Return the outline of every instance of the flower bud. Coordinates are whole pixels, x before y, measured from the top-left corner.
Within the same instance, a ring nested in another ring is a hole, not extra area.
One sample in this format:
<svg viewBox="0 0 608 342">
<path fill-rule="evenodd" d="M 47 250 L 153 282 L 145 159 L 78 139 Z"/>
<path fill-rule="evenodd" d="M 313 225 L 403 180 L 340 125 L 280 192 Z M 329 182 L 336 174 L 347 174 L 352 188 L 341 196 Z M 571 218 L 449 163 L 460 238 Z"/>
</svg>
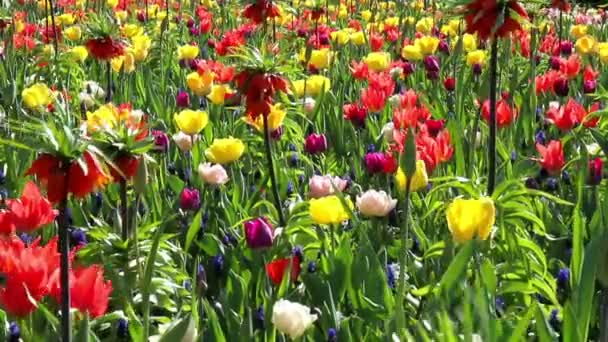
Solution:
<svg viewBox="0 0 608 342">
<path fill-rule="evenodd" d="M 327 140 L 324 134 L 313 133 L 308 136 L 305 141 L 304 148 L 305 151 L 310 154 L 318 154 L 323 152 L 327 150 Z"/>
<path fill-rule="evenodd" d="M 180 199 L 180 206 L 182 210 L 186 210 L 195 211 L 200 207 L 200 192 L 196 189 L 184 188 L 181 194 Z"/>
<path fill-rule="evenodd" d="M 271 247 L 273 243 L 274 235 L 274 230 L 272 226 L 268 220 L 264 217 L 260 217 L 247 221 L 244 224 L 245 236 L 248 247 L 254 249 L 264 248 Z"/>
</svg>

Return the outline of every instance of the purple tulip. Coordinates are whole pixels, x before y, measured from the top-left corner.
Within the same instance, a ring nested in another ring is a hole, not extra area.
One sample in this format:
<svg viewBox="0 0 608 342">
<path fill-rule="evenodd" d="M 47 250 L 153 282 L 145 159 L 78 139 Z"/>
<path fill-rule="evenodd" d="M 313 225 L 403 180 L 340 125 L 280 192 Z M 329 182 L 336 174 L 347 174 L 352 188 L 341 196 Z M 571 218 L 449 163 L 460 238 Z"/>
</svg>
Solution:
<svg viewBox="0 0 608 342">
<path fill-rule="evenodd" d="M 554 81 L 553 88 L 554 92 L 559 96 L 565 97 L 568 96 L 569 90 L 569 88 L 568 79 L 564 77 L 561 77 Z"/>
<path fill-rule="evenodd" d="M 186 108 L 190 106 L 190 101 L 189 94 L 185 91 L 179 91 L 176 97 L 176 103 L 179 108 Z"/>
<path fill-rule="evenodd" d="M 583 92 L 586 94 L 594 93 L 596 90 L 596 81 L 594 80 L 588 80 L 583 82 Z"/>
<path fill-rule="evenodd" d="M 477 76 L 480 75 L 481 75 L 483 69 L 481 64 L 477 63 L 475 63 L 472 68 L 473 74 Z"/>
<path fill-rule="evenodd" d="M 559 71 L 561 66 L 561 62 L 559 57 L 556 57 L 554 56 L 550 58 L 550 63 L 551 69 Z"/>
<path fill-rule="evenodd" d="M 181 194 L 180 199 L 180 205 L 181 209 L 195 211 L 200 207 L 200 192 L 196 189 L 184 188 Z"/>
<path fill-rule="evenodd" d="M 424 58 L 424 65 L 427 72 L 428 73 L 434 73 L 439 72 L 440 68 L 440 64 L 439 59 L 435 56 L 431 55 Z"/>
<path fill-rule="evenodd" d="M 450 54 L 450 50 L 449 45 L 446 40 L 441 40 L 439 43 L 438 47 L 439 51 L 443 52 L 444 53 L 449 55 Z"/>
<path fill-rule="evenodd" d="M 269 221 L 264 217 L 260 217 L 247 221 L 244 224 L 245 236 L 248 247 L 255 249 L 271 247 L 273 242 L 274 234 L 273 228 Z"/>
<path fill-rule="evenodd" d="M 364 164 L 366 169 L 369 174 L 373 174 L 380 173 L 383 171 L 384 159 L 385 157 L 383 153 L 375 152 L 373 153 L 367 153 L 364 158 Z"/>
<path fill-rule="evenodd" d="M 568 41 L 561 41 L 560 45 L 560 49 L 561 53 L 562 54 L 567 56 L 571 54 L 572 52 L 573 45 L 572 42 Z"/>
<path fill-rule="evenodd" d="M 308 136 L 305 141 L 304 149 L 307 153 L 312 154 L 318 154 L 324 152 L 327 148 L 327 140 L 324 134 L 313 133 Z"/>
<path fill-rule="evenodd" d="M 168 150 L 169 146 L 169 138 L 165 132 L 158 130 L 152 130 L 152 134 L 154 138 L 155 148 L 155 149 L 160 151 L 165 152 Z"/>
</svg>

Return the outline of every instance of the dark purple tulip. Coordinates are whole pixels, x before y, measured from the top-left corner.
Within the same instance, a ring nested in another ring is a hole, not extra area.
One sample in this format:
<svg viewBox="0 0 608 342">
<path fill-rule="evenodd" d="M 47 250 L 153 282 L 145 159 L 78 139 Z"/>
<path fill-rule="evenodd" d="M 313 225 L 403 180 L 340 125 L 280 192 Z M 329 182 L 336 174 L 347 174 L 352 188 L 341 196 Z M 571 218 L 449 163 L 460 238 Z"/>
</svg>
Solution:
<svg viewBox="0 0 608 342">
<path fill-rule="evenodd" d="M 560 45 L 560 49 L 561 53 L 562 54 L 567 56 L 571 54 L 572 52 L 573 45 L 572 42 L 568 41 L 561 41 Z"/>
<path fill-rule="evenodd" d="M 272 131 L 271 134 L 272 139 L 276 140 L 280 140 L 280 139 L 282 136 L 284 131 L 283 126 L 279 126 L 276 130 Z"/>
<path fill-rule="evenodd" d="M 160 151 L 165 152 L 168 150 L 170 142 L 168 137 L 167 134 L 162 131 L 158 130 L 153 130 L 152 132 L 153 138 L 154 136 L 155 149 Z"/>
<path fill-rule="evenodd" d="M 180 199 L 180 205 L 181 209 L 185 210 L 189 210 L 196 211 L 200 206 L 200 192 L 196 189 L 184 188 L 181 194 Z"/>
<path fill-rule="evenodd" d="M 440 64 L 439 59 L 435 56 L 431 55 L 424 58 L 424 62 L 425 70 L 429 73 L 438 72 L 440 69 Z"/>
<path fill-rule="evenodd" d="M 559 57 L 554 56 L 550 58 L 550 63 L 551 69 L 560 71 L 560 68 L 561 64 L 560 59 Z"/>
<path fill-rule="evenodd" d="M 198 27 L 194 26 L 190 28 L 189 27 L 189 31 L 192 36 L 194 36 L 198 37 L 200 34 L 200 29 Z"/>
<path fill-rule="evenodd" d="M 554 81 L 553 88 L 554 92 L 559 96 L 565 97 L 568 96 L 569 90 L 569 88 L 568 79 L 564 77 L 561 77 Z"/>
<path fill-rule="evenodd" d="M 408 75 L 413 73 L 415 70 L 415 66 L 413 63 L 409 62 L 404 62 L 403 66 L 403 70 L 404 74 Z"/>
<path fill-rule="evenodd" d="M 304 149 L 307 153 L 312 154 L 318 154 L 323 152 L 327 150 L 327 140 L 324 134 L 311 133 L 305 140 Z"/>
<path fill-rule="evenodd" d="M 176 101 L 177 107 L 182 108 L 186 108 L 190 106 L 190 100 L 188 92 L 184 91 L 179 91 L 176 97 Z"/>
<path fill-rule="evenodd" d="M 441 40 L 439 43 L 438 49 L 442 52 L 449 55 L 450 51 L 449 45 L 445 40 Z"/>
<path fill-rule="evenodd" d="M 482 74 L 482 65 L 478 63 L 475 63 L 472 68 L 473 74 L 477 76 Z"/>
<path fill-rule="evenodd" d="M 274 231 L 272 226 L 268 220 L 264 217 L 260 217 L 247 221 L 244 224 L 245 236 L 248 247 L 255 249 L 271 247 L 273 242 L 274 235 Z"/>
</svg>

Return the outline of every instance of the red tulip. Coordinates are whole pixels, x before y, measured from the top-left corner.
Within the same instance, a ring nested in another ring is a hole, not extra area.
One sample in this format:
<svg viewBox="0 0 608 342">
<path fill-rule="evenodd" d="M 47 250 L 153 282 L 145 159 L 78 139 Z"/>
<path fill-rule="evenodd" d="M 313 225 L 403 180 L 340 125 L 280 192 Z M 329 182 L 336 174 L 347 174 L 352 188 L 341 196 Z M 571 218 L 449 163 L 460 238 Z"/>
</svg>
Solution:
<svg viewBox="0 0 608 342">
<path fill-rule="evenodd" d="M 351 72 L 352 73 L 354 78 L 360 80 L 366 80 L 369 74 L 369 70 L 367 64 L 363 62 L 352 61 L 351 64 L 350 68 Z"/>
<path fill-rule="evenodd" d="M 85 312 L 89 314 L 91 318 L 96 318 L 104 315 L 107 310 L 109 297 L 112 291 L 112 282 L 109 280 L 104 282 L 103 269 L 100 265 L 93 265 L 86 268 L 78 268 L 73 270 L 73 275 L 70 284 L 70 295 L 71 307 L 77 309 L 81 312 Z"/>
<path fill-rule="evenodd" d="M 344 119 L 351 121 L 352 124 L 357 127 L 361 127 L 365 126 L 365 120 L 367 116 L 367 109 L 359 103 L 352 104 L 345 104 L 343 107 L 344 115 Z"/>
<path fill-rule="evenodd" d="M 7 215 L 12 222 L 14 229 L 25 232 L 32 232 L 42 226 L 52 223 L 57 214 L 56 210 L 53 210 L 50 202 L 42 196 L 38 188 L 34 183 L 30 181 L 26 184 L 20 199 L 16 200 L 6 200 L 8 209 Z"/>
<path fill-rule="evenodd" d="M 569 12 L 571 10 L 571 6 L 568 0 L 552 0 L 551 6 L 552 8 L 556 8 L 560 10 L 565 12 Z"/>
<path fill-rule="evenodd" d="M 511 106 L 506 99 L 503 98 L 497 102 L 496 107 L 496 115 L 497 123 L 499 128 L 507 127 L 514 122 L 518 115 L 517 108 Z M 489 123 L 490 111 L 490 101 L 486 100 L 483 104 L 482 109 L 482 117 Z"/>
<path fill-rule="evenodd" d="M 561 141 L 557 140 L 551 140 L 547 146 L 536 144 L 536 148 L 541 156 L 538 160 L 542 168 L 546 171 L 551 175 L 559 175 L 564 165 L 565 165 L 564 154 L 562 146 Z"/>
<path fill-rule="evenodd" d="M 296 281 L 301 271 L 300 260 L 298 256 L 294 256 L 291 258 L 286 258 L 275 260 L 270 263 L 266 265 L 266 271 L 272 283 L 276 286 L 280 285 L 285 273 L 291 264 L 291 281 L 294 282 Z"/>
<path fill-rule="evenodd" d="M 592 185 L 597 185 L 602 182 L 601 181 L 603 176 L 603 162 L 601 158 L 597 157 L 589 161 L 589 176 L 588 183 Z"/>
<path fill-rule="evenodd" d="M 513 0 L 504 1 L 490 0 L 474 0 L 466 6 L 466 13 L 465 17 L 467 30 L 468 33 L 478 33 L 479 37 L 484 40 L 491 37 L 504 37 L 511 32 L 522 29 L 518 18 L 512 17 L 512 12 L 524 19 L 528 18 L 526 11 L 517 1 Z M 498 19 L 502 14 L 505 18 Z"/>
<path fill-rule="evenodd" d="M 582 122 L 587 114 L 587 112 L 584 107 L 571 97 L 565 105 L 561 106 L 556 102 L 551 102 L 548 110 L 546 114 L 548 122 L 555 124 L 559 129 L 564 131 L 569 130 Z"/>
<path fill-rule="evenodd" d="M 53 238 L 43 247 L 39 246 L 40 239 L 36 240 L 31 246 L 26 246 L 22 240 L 14 235 L 7 238 L 0 239 L 0 272 L 5 278 L 4 284 L 0 288 L 0 303 L 3 309 L 11 315 L 19 317 L 25 317 L 36 309 L 36 303 L 49 293 L 49 281 L 51 274 L 57 270 L 59 265 L 59 255 L 57 247 L 57 238 Z"/>
<path fill-rule="evenodd" d="M 562 73 L 564 75 L 569 79 L 573 79 L 573 78 L 577 77 L 580 72 L 581 63 L 578 55 L 574 54 L 567 59 L 559 58 L 559 69 Z"/>
</svg>

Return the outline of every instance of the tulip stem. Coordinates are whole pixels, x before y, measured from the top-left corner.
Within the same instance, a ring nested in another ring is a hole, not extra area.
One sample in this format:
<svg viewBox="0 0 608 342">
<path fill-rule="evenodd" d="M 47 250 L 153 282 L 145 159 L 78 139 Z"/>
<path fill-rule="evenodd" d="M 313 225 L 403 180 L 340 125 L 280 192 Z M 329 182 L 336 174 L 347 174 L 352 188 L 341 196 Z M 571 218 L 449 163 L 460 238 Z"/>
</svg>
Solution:
<svg viewBox="0 0 608 342">
<path fill-rule="evenodd" d="M 409 213 L 410 191 L 412 177 L 408 177 L 406 181 L 406 185 L 403 210 L 404 222 L 402 233 L 402 245 L 401 247 L 402 251 L 400 263 L 399 277 L 398 279 L 399 283 L 397 293 L 397 315 L 396 320 L 398 333 L 401 333 L 405 328 L 405 310 L 403 302 L 406 283 L 405 281 L 407 269 L 408 249 L 407 242 L 409 239 Z"/>
<path fill-rule="evenodd" d="M 60 208 L 59 235 L 60 268 L 61 301 L 61 316 L 62 338 L 62 342 L 70 342 L 71 340 L 70 298 L 69 273 L 69 228 L 68 205 L 68 191 L 67 193 L 68 175 L 65 181 L 66 185 L 65 198 L 61 201 Z"/>
<path fill-rule="evenodd" d="M 600 309 L 600 318 L 601 316 L 600 325 L 600 337 L 599 341 L 603 342 L 608 341 L 608 289 L 603 289 L 600 293 L 601 300 Z"/>
<path fill-rule="evenodd" d="M 125 241 L 128 239 L 129 233 L 129 218 L 127 198 L 127 183 L 125 178 L 121 178 L 120 183 L 120 200 L 121 202 L 120 207 L 120 211 L 122 223 L 122 240 Z"/>
<path fill-rule="evenodd" d="M 276 209 L 278 213 L 279 219 L 279 223 L 281 227 L 285 227 L 286 222 L 283 213 L 281 205 L 275 172 L 274 168 L 274 164 L 272 154 L 270 131 L 268 123 L 267 115 L 263 115 L 264 131 L 264 137 L 265 145 L 267 160 L 267 166 L 269 171 L 272 190 Z"/>
<path fill-rule="evenodd" d="M 106 100 L 107 102 L 111 102 L 112 100 L 112 66 L 110 61 L 108 61 L 107 64 L 107 93 Z"/>
<path fill-rule="evenodd" d="M 489 96 L 490 104 L 490 112 L 489 121 L 490 131 L 488 147 L 489 159 L 489 166 L 487 195 L 491 196 L 495 188 L 496 176 L 496 137 L 497 133 L 496 110 L 497 70 L 498 48 L 498 41 L 497 37 L 493 37 L 491 49 L 490 72 L 490 92 Z"/>
</svg>

